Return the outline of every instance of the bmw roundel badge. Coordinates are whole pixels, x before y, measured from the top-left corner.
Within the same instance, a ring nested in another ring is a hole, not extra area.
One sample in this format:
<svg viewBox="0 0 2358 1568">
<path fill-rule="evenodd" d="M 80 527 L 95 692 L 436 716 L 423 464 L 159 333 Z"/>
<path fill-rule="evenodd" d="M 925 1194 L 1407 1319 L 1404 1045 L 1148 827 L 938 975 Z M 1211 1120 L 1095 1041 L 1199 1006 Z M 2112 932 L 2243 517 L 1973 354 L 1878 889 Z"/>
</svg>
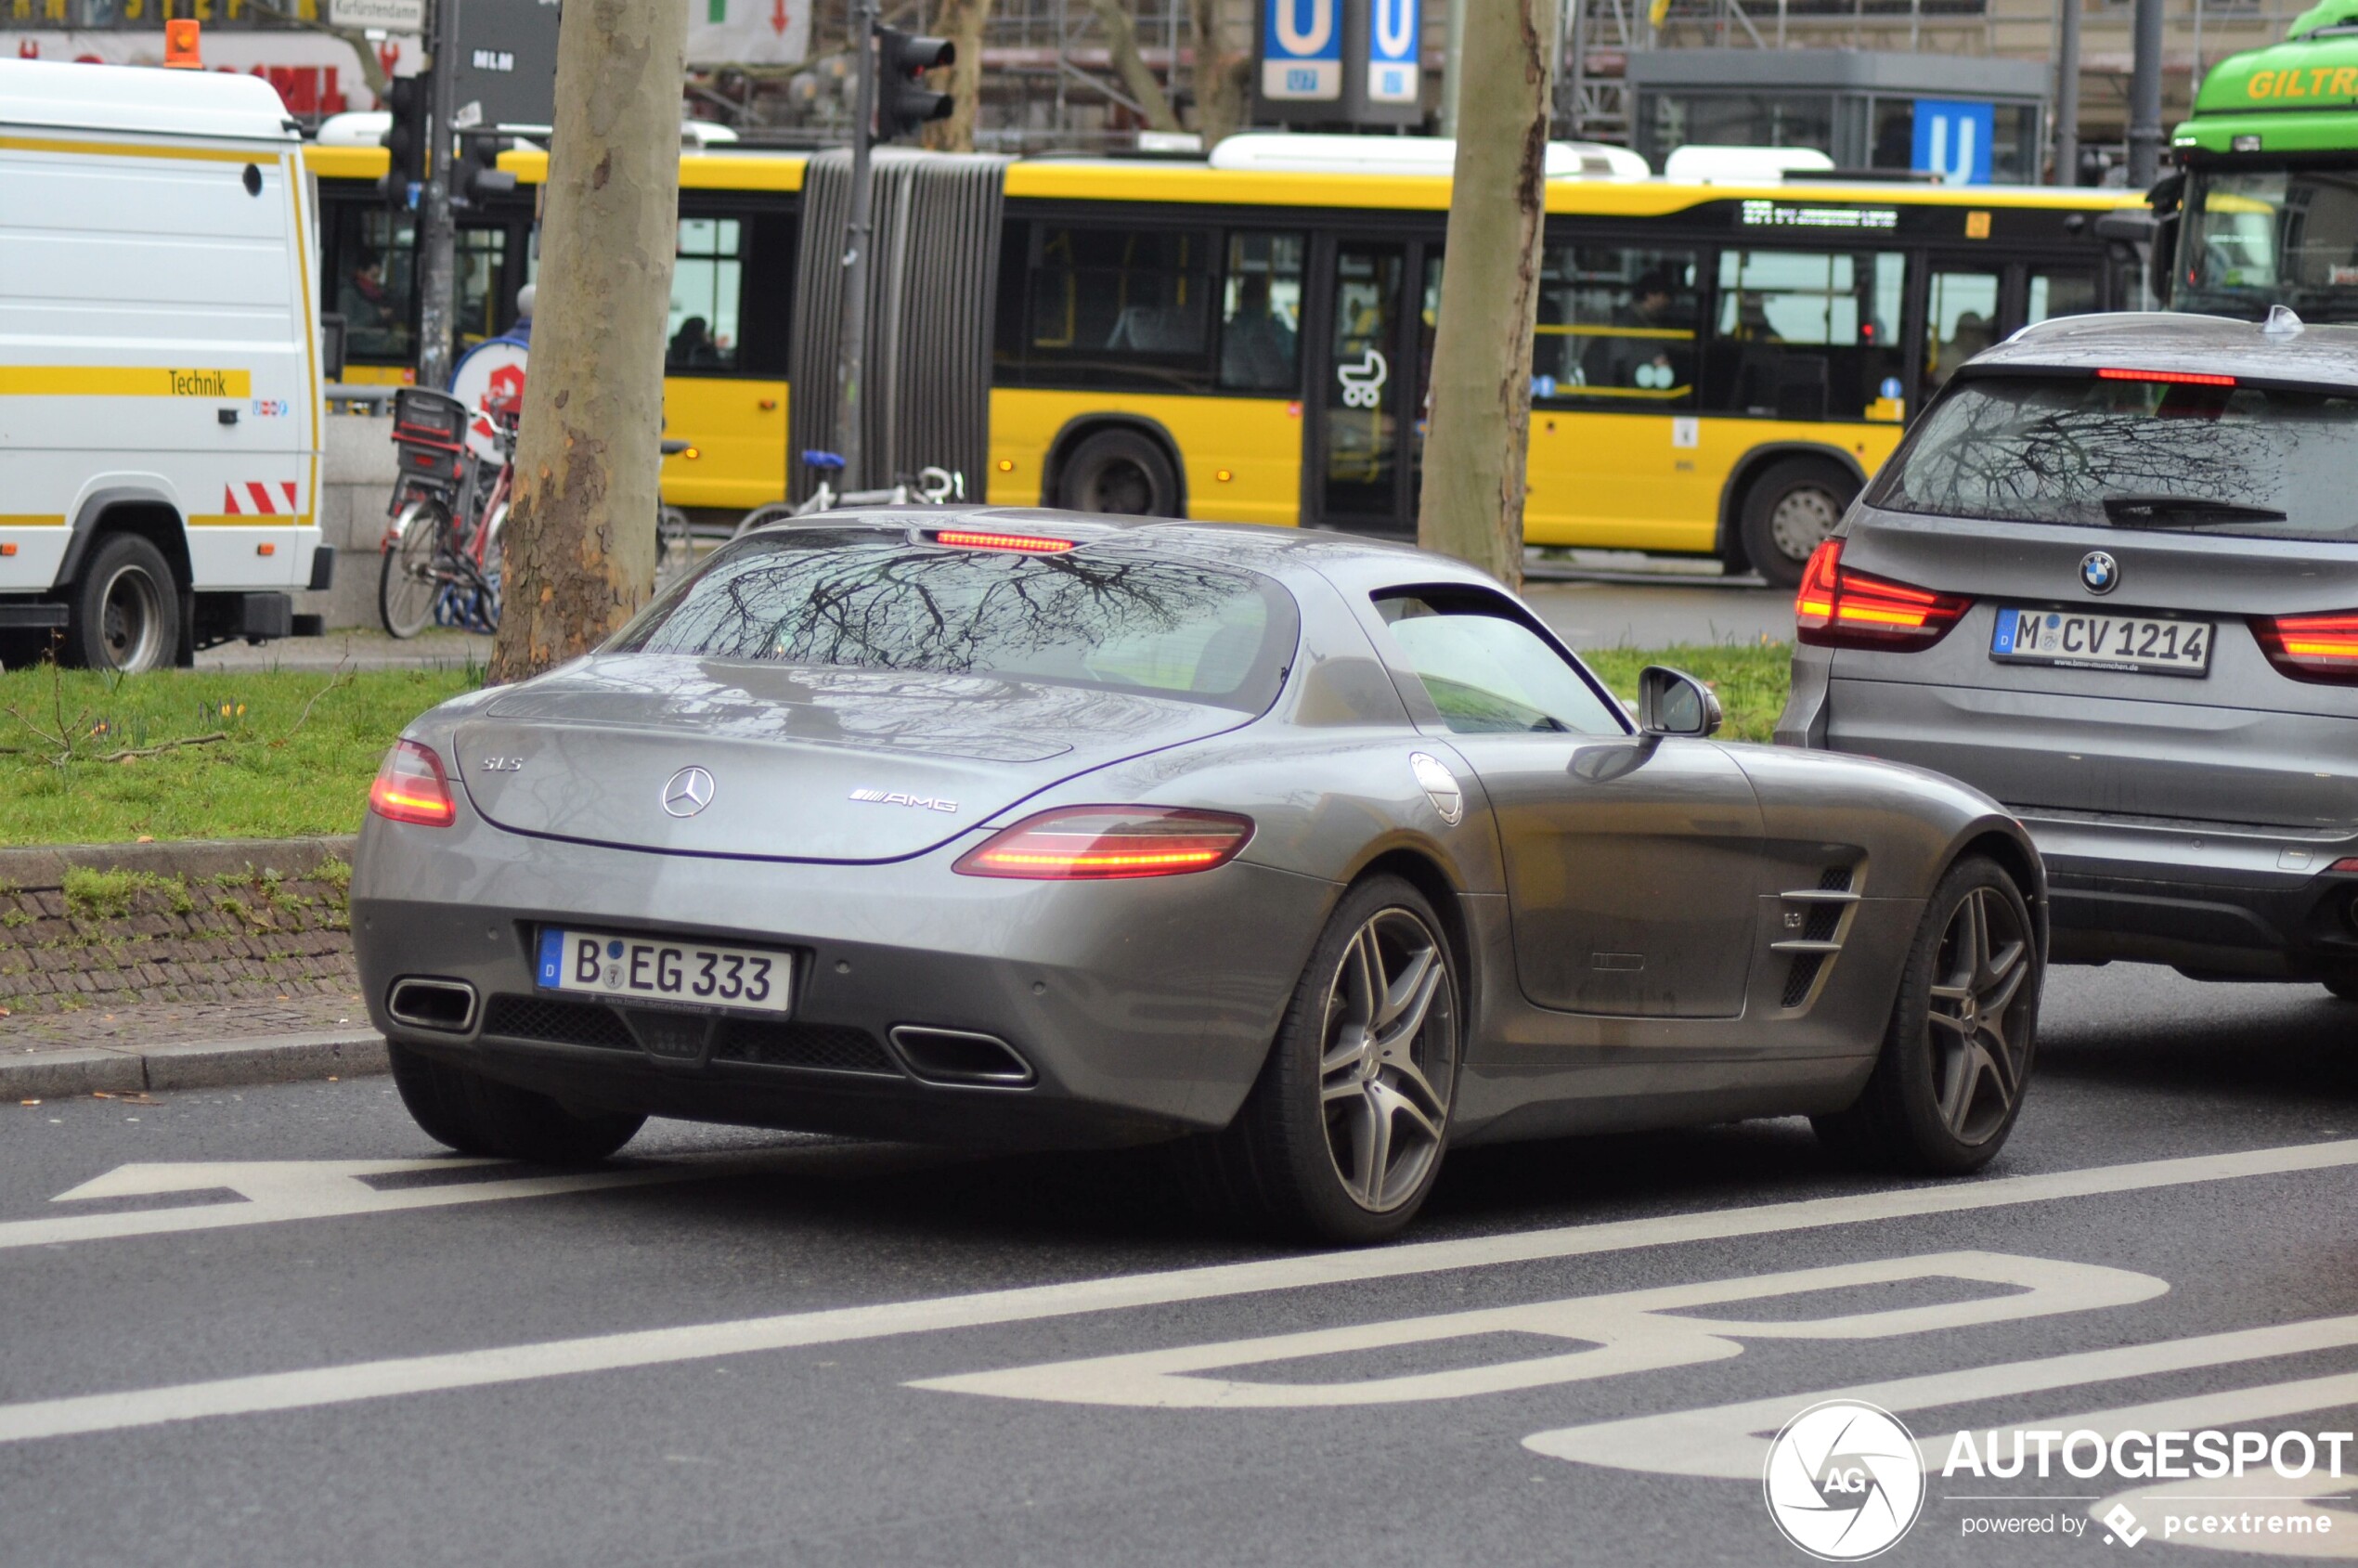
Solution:
<svg viewBox="0 0 2358 1568">
<path fill-rule="evenodd" d="M 2118 563 L 2112 555 L 2103 551 L 2092 551 L 2082 557 L 2079 569 L 2079 579 L 2090 593 L 2100 595 L 2109 593 L 2117 587 L 2119 577 Z"/>
</svg>

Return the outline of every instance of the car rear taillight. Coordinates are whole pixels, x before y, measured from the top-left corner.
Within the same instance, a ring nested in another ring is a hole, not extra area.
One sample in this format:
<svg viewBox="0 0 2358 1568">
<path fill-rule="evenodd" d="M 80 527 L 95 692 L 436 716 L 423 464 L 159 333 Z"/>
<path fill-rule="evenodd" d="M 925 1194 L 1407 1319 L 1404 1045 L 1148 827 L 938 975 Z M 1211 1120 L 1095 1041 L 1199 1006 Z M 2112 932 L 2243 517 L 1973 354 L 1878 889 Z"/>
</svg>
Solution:
<svg viewBox="0 0 2358 1568">
<path fill-rule="evenodd" d="M 397 741 L 384 759 L 370 789 L 369 807 L 377 815 L 395 822 L 438 827 L 452 825 L 456 817 L 455 803 L 441 762 L 433 748 L 406 739 Z"/>
<path fill-rule="evenodd" d="M 952 869 L 962 875 L 1020 879 L 1073 880 L 1146 877 L 1200 872 L 1224 864 L 1246 847 L 1254 826 L 1248 817 L 1204 810 L 1142 806 L 1088 806 L 1046 810 L 1004 830 L 959 859 Z"/>
<path fill-rule="evenodd" d="M 2280 672 L 2294 680 L 2317 683 L 2358 683 L 2358 610 L 2312 615 L 2251 618 L 2251 633 L 2269 660 Z"/>
<path fill-rule="evenodd" d="M 1842 567 L 1843 540 L 1830 538 L 1818 545 L 1807 565 L 1795 600 L 1796 630 L 1800 641 L 1816 646 L 1886 649 L 1928 648 L 1947 633 L 1974 603 L 1970 597 L 1924 590 Z"/>
<path fill-rule="evenodd" d="M 2230 374 L 2128 368 L 2106 367 L 2096 369 L 2095 375 L 2100 380 L 2180 385 L 2231 387 L 2237 385 L 2237 379 Z"/>
</svg>

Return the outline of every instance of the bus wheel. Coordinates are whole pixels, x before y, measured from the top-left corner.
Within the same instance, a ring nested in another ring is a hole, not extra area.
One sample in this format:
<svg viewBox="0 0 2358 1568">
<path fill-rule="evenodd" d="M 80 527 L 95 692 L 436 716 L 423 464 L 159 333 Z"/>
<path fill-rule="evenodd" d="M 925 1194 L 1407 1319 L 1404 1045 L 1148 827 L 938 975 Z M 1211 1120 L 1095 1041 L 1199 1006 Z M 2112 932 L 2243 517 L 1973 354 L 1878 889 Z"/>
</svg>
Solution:
<svg viewBox="0 0 2358 1568">
<path fill-rule="evenodd" d="M 69 628 L 63 650 L 66 662 L 79 667 L 139 674 L 168 666 L 176 657 L 180 637 L 180 597 L 170 568 L 156 546 L 136 534 L 111 534 L 102 538 L 83 568 L 70 604 Z"/>
<path fill-rule="evenodd" d="M 1809 556 L 1836 525 L 1859 488 L 1853 477 L 1839 466 L 1820 460 L 1800 458 L 1777 461 L 1761 473 L 1745 495 L 1741 520 L 1741 539 L 1752 565 L 1772 586 L 1790 588 L 1798 584 Z"/>
<path fill-rule="evenodd" d="M 1069 510 L 1124 515 L 1179 516 L 1177 480 L 1160 445 L 1136 430 L 1112 429 L 1098 432 L 1081 442 L 1064 463 L 1057 487 L 1057 505 Z"/>
</svg>

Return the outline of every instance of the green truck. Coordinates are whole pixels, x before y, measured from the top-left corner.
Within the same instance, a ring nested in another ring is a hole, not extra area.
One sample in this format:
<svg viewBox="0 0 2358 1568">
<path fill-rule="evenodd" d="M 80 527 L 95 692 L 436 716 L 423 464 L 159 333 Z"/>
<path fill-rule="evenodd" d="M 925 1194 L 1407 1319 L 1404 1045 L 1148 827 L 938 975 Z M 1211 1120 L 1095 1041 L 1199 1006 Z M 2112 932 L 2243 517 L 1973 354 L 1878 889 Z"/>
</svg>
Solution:
<svg viewBox="0 0 2358 1568">
<path fill-rule="evenodd" d="M 2171 309 L 2257 319 L 2276 305 L 2287 305 L 2307 321 L 2358 320 L 2358 0 L 2325 0 L 2296 19 L 2286 42 L 2231 57 L 2204 77 L 2191 117 L 2172 134 L 2173 168 L 2152 190 L 2154 288 Z"/>
</svg>

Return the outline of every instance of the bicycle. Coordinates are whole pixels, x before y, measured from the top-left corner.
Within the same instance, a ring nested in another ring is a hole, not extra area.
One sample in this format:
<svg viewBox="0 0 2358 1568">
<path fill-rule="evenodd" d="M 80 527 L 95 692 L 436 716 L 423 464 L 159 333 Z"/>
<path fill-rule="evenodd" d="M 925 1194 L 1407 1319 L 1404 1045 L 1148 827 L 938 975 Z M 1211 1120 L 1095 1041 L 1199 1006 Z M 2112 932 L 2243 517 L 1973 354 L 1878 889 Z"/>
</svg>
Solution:
<svg viewBox="0 0 2358 1568">
<path fill-rule="evenodd" d="M 512 413 L 491 412 L 496 470 L 472 451 L 465 439 L 470 415 L 461 401 L 427 389 L 404 387 L 395 395 L 394 434 L 400 469 L 386 532 L 381 542 L 380 616 L 386 631 L 399 640 L 417 636 L 430 623 L 486 634 L 497 632 L 500 608 L 500 536 L 509 510 L 517 425 Z"/>
<path fill-rule="evenodd" d="M 771 502 L 745 514 L 732 532 L 732 539 L 770 525 L 847 508 L 868 506 L 945 505 L 966 499 L 964 473 L 931 465 L 919 470 L 913 479 L 903 475 L 889 488 L 841 493 L 832 487 L 829 475 L 841 473 L 845 460 L 830 451 L 806 450 L 801 455 L 804 463 L 821 473 L 819 486 L 803 503 Z"/>
</svg>

